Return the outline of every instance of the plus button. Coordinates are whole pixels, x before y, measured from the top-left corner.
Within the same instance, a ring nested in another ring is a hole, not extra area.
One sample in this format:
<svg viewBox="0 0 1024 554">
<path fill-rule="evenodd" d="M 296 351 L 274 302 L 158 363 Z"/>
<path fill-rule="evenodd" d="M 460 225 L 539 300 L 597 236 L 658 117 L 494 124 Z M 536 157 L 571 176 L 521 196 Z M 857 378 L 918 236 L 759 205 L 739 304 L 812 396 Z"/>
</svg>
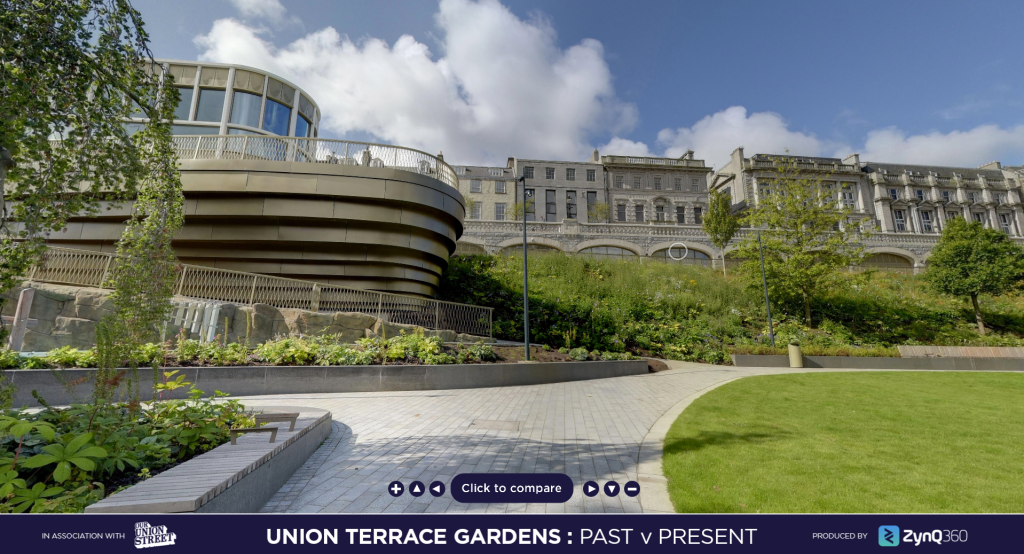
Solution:
<svg viewBox="0 0 1024 554">
<path fill-rule="evenodd" d="M 389 484 L 388 491 L 393 497 L 397 497 L 402 495 L 404 491 L 404 485 L 399 481 L 394 481 Z"/>
</svg>

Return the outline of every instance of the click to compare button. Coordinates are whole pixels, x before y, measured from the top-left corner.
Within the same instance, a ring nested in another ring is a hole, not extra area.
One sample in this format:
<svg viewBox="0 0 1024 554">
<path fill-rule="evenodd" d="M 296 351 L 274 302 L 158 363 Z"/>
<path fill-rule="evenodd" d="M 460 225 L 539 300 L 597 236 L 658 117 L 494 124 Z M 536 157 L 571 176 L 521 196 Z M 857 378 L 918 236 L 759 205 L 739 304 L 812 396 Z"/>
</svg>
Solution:
<svg viewBox="0 0 1024 554">
<path fill-rule="evenodd" d="M 481 474 L 459 474 L 452 480 L 451 493 L 453 498 L 460 503 L 562 503 L 571 499 L 574 486 L 571 478 L 564 474 L 541 473 L 533 474 L 520 473 L 516 474 Z"/>
<path fill-rule="evenodd" d="M 588 497 L 593 497 L 597 495 L 600 491 L 600 486 L 594 481 L 587 481 L 583 486 L 583 490 L 584 494 Z"/>
</svg>

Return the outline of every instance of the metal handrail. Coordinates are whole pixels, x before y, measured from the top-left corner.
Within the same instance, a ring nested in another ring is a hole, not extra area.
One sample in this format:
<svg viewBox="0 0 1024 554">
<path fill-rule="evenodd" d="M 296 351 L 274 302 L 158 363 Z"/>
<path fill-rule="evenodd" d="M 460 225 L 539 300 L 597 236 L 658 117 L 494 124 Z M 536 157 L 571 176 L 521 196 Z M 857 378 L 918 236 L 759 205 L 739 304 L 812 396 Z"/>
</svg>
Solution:
<svg viewBox="0 0 1024 554">
<path fill-rule="evenodd" d="M 253 160 L 355 165 L 403 170 L 430 176 L 458 190 L 458 178 L 454 169 L 440 158 L 419 150 L 400 146 L 382 144 L 329 139 L 252 135 L 176 135 L 171 138 L 180 160 Z"/>
<path fill-rule="evenodd" d="M 182 264 L 173 289 L 178 296 L 248 305 L 262 303 L 278 308 L 294 308 L 323 312 L 360 312 L 376 315 L 379 320 L 395 323 L 416 325 L 429 329 L 441 329 L 479 336 L 492 336 L 493 308 L 369 290 L 351 288 L 309 281 L 186 264 Z M 114 254 L 56 247 L 50 247 L 39 263 L 31 268 L 26 279 L 33 281 L 104 288 L 118 259 Z"/>
</svg>

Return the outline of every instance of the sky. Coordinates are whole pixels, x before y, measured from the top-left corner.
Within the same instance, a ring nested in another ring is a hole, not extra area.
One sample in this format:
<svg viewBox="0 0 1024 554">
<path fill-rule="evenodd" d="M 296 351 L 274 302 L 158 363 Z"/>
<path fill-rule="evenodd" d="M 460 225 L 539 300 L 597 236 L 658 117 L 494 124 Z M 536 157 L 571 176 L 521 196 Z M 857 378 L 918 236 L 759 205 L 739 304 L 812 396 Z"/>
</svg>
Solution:
<svg viewBox="0 0 1024 554">
<path fill-rule="evenodd" d="M 157 57 L 245 64 L 276 73 L 305 89 L 322 108 L 321 137 L 386 142 L 443 154 L 450 164 L 504 165 L 508 157 L 585 161 L 596 147 L 603 154 L 679 157 L 688 149 L 718 169 L 740 145 L 746 152 L 842 157 L 859 152 L 861 160 L 974 167 L 997 159 L 1010 166 L 1024 164 L 1024 47 L 1019 23 L 1024 20 L 1024 1 L 885 0 L 757 2 L 753 1 L 461 0 L 137 0 Z"/>
</svg>

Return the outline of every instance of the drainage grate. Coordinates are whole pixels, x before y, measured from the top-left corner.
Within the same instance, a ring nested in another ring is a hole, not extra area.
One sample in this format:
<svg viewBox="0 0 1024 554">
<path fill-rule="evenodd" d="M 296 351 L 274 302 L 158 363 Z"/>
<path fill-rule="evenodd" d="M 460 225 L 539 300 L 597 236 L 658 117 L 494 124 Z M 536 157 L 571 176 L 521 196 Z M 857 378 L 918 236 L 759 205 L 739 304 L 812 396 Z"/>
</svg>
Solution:
<svg viewBox="0 0 1024 554">
<path fill-rule="evenodd" d="M 518 432 L 520 429 L 520 421 L 492 420 L 484 420 L 478 419 L 472 421 L 470 425 L 470 429 L 494 430 L 505 431 L 511 431 Z"/>
</svg>

